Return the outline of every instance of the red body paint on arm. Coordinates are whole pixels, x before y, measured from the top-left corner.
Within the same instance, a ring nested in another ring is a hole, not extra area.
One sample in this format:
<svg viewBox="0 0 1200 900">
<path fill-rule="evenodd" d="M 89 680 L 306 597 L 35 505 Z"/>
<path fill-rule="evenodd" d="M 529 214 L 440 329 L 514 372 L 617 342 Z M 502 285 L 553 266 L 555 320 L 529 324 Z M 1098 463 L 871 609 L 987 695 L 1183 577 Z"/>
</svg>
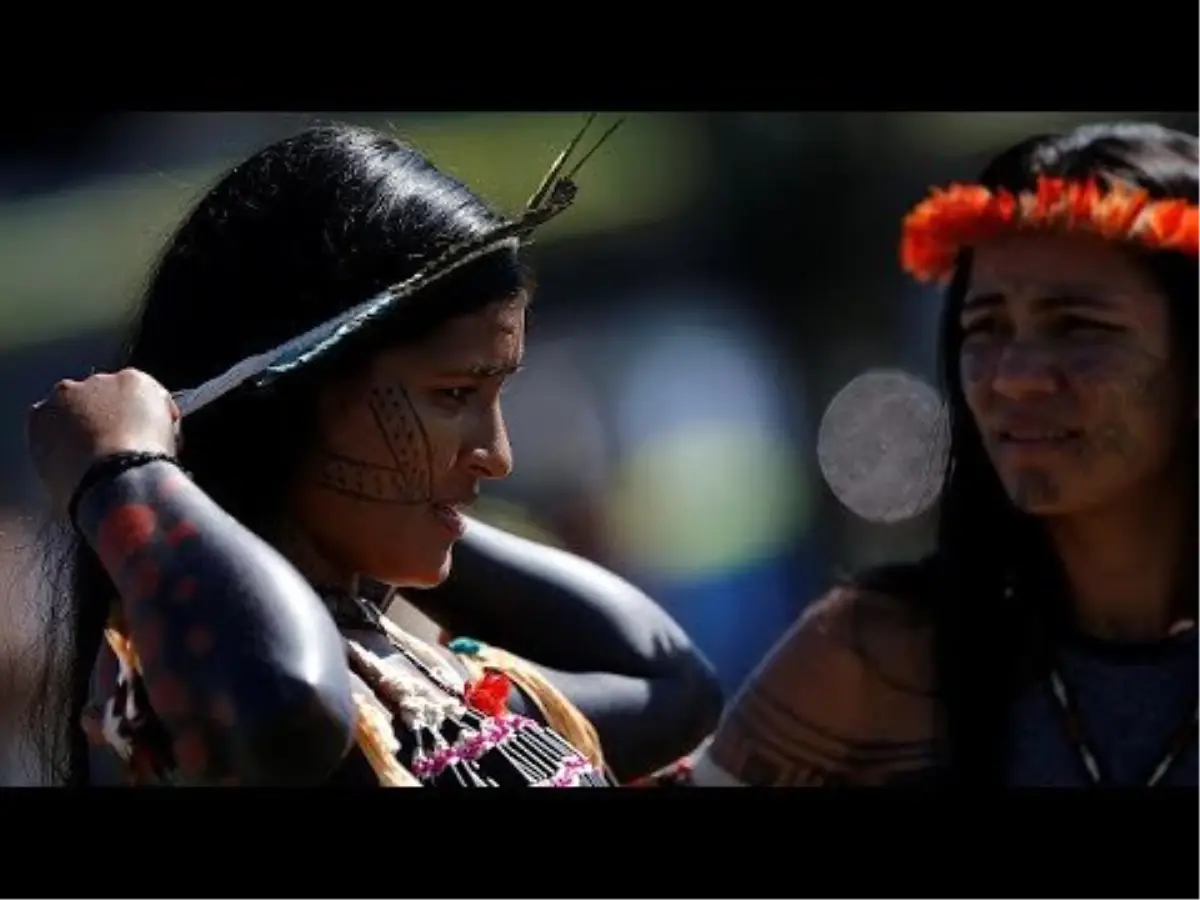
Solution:
<svg viewBox="0 0 1200 900">
<path fill-rule="evenodd" d="M 169 739 L 179 772 L 189 780 L 213 783 L 236 777 L 242 783 L 316 783 L 326 778 L 350 747 L 355 714 L 342 639 L 312 589 L 272 548 L 227 515 L 170 464 L 158 462 L 132 469 L 90 490 L 80 504 L 78 522 L 114 586 L 121 625 L 136 652 L 149 707 Z"/>
</svg>

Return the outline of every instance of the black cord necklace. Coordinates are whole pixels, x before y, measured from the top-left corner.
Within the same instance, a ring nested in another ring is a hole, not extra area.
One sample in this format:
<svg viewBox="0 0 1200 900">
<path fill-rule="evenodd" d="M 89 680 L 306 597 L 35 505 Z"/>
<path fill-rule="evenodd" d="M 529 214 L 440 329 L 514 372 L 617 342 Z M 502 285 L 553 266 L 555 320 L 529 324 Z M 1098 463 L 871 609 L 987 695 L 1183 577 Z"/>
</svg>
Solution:
<svg viewBox="0 0 1200 900">
<path fill-rule="evenodd" d="M 384 612 L 368 600 L 357 598 L 343 590 L 321 589 L 319 593 L 338 628 L 342 630 L 355 630 L 368 631 L 386 635 L 386 630 L 379 621 Z"/>
<path fill-rule="evenodd" d="M 1111 785 L 1111 779 L 1087 736 L 1076 697 L 1057 669 L 1052 667 L 1049 674 L 1050 691 L 1054 699 L 1062 724 L 1064 733 L 1078 757 L 1085 773 L 1093 786 Z M 1172 732 L 1158 761 L 1151 771 L 1145 783 L 1149 788 L 1158 785 L 1171 770 L 1182 754 L 1196 737 L 1198 724 L 1200 720 L 1200 704 L 1195 704 L 1191 711 Z"/>
</svg>

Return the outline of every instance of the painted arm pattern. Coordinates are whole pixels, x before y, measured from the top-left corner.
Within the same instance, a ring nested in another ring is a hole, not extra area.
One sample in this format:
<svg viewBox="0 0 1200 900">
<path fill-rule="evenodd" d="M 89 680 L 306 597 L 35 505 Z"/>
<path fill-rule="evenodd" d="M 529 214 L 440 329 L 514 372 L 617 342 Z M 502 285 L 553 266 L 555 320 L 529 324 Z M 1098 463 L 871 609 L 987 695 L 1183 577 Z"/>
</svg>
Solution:
<svg viewBox="0 0 1200 900">
<path fill-rule="evenodd" d="M 751 685 L 740 695 L 716 734 L 711 749 L 712 758 L 724 771 L 746 785 L 780 787 L 828 787 L 897 785 L 920 778 L 936 761 L 936 745 L 930 740 L 899 741 L 855 738 L 835 732 L 798 712 L 782 697 L 775 694 L 769 686 Z"/>
<path fill-rule="evenodd" d="M 725 714 L 707 751 L 707 759 L 735 782 L 753 786 L 798 787 L 879 786 L 927 782 L 938 767 L 940 746 L 934 732 L 935 702 L 931 695 L 905 688 L 882 674 L 917 657 L 925 649 L 916 630 L 897 627 L 898 617 L 881 614 L 851 595 L 836 593 L 815 603 L 750 677 Z M 867 645 L 877 647 L 879 659 L 868 659 Z M 865 630 L 870 640 L 860 639 Z"/>
<path fill-rule="evenodd" d="M 321 782 L 341 762 L 350 746 L 354 713 L 344 647 L 334 624 L 307 583 L 272 548 L 225 513 L 177 469 L 166 463 L 154 463 L 130 470 L 88 492 L 79 508 L 79 526 L 116 588 L 119 600 L 114 621 L 135 650 L 140 672 L 126 690 L 142 689 L 182 776 L 191 783 L 306 784 Z"/>
</svg>

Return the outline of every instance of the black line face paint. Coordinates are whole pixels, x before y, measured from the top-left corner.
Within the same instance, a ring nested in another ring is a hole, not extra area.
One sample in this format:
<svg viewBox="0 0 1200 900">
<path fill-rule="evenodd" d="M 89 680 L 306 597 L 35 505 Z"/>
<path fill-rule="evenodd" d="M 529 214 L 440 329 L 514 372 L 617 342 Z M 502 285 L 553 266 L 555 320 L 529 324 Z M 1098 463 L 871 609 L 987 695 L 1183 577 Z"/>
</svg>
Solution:
<svg viewBox="0 0 1200 900">
<path fill-rule="evenodd" d="M 424 340 L 385 349 L 366 361 L 356 377 L 327 387 L 318 398 L 318 444 L 290 501 L 299 550 L 316 557 L 309 566 L 332 584 L 346 584 L 355 573 L 394 586 L 430 587 L 442 582 L 450 570 L 453 548 L 465 531 L 464 508 L 479 495 L 483 480 L 504 477 L 510 464 L 500 408 L 500 389 L 507 373 L 521 364 L 525 299 L 515 298 L 496 302 L 470 314 L 450 319 Z"/>
<path fill-rule="evenodd" d="M 371 387 L 367 401 L 375 426 L 387 447 L 391 461 L 386 465 L 371 463 L 346 455 L 329 452 L 322 453 L 320 465 L 320 479 L 323 486 L 348 496 L 369 502 L 405 505 L 418 505 L 432 502 L 432 449 L 424 422 L 404 387 L 398 384 Z"/>
</svg>

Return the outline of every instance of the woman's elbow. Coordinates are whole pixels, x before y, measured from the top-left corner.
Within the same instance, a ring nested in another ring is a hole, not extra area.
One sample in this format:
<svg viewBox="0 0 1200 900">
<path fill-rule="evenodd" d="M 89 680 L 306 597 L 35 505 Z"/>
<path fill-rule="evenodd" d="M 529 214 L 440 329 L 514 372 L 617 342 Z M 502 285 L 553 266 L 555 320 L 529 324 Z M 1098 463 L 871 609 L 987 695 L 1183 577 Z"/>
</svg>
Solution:
<svg viewBox="0 0 1200 900">
<path fill-rule="evenodd" d="M 241 783 L 265 786 L 314 786 L 324 783 L 344 760 L 353 744 L 357 716 L 348 669 L 344 664 L 338 669 L 332 669 L 314 677 L 277 677 L 269 690 L 274 696 L 270 705 L 274 712 L 238 734 L 235 754 Z"/>
<path fill-rule="evenodd" d="M 699 745 L 714 731 L 718 724 L 723 711 L 725 699 L 724 692 L 716 673 L 712 666 L 705 661 L 703 671 L 696 675 L 696 682 L 692 687 L 693 695 L 692 702 L 695 712 L 691 730 L 689 751 Z"/>
<path fill-rule="evenodd" d="M 689 752 L 705 740 L 717 726 L 724 707 L 724 692 L 713 665 L 697 650 L 693 649 L 688 653 L 678 657 L 671 677 L 677 683 L 676 694 L 683 718 L 679 732 L 680 755 Z"/>
</svg>

